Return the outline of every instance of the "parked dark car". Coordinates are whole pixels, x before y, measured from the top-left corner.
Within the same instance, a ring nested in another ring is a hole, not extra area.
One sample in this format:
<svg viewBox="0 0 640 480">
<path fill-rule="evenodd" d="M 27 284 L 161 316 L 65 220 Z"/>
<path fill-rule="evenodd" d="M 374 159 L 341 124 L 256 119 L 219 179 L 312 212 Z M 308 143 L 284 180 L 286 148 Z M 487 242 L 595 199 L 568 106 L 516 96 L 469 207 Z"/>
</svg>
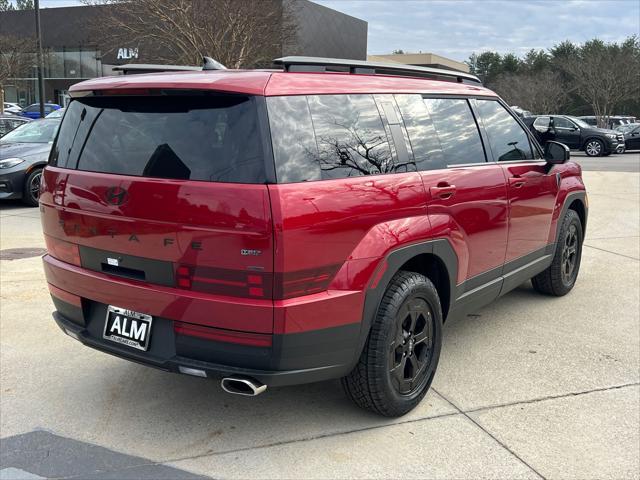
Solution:
<svg viewBox="0 0 640 480">
<path fill-rule="evenodd" d="M 47 162 L 54 137 L 60 123 L 59 119 L 44 119 L 25 124 L 15 129 L 0 139 L 0 199 L 22 199 L 24 203 L 30 206 L 38 206 L 40 180 L 42 175 L 42 170 Z"/>
<path fill-rule="evenodd" d="M 635 123 L 631 124 L 627 124 L 619 127 L 615 130 L 623 134 L 625 143 L 625 150 L 635 150 L 640 149 L 640 123 Z"/>
<path fill-rule="evenodd" d="M 612 153 L 624 151 L 624 138 L 622 133 L 611 130 L 594 127 L 588 124 L 579 118 L 565 115 L 542 115 L 523 119 L 523 120 L 542 143 L 551 140 L 557 141 L 567 145 L 570 149 L 584 151 L 589 156 L 607 156 Z"/>
<path fill-rule="evenodd" d="M 20 116 L 13 114 L 4 114 L 0 116 L 0 138 L 16 128 L 22 125 L 31 121 L 30 119 Z"/>
<path fill-rule="evenodd" d="M 391 76 L 388 64 L 296 57 L 279 59 L 286 71 L 211 71 L 106 77 L 71 85 L 71 99 L 43 177 L 39 209 L 48 252 L 42 260 L 55 307 L 54 320 L 72 338 L 98 350 L 161 369 L 207 378 L 222 378 L 221 387 L 230 393 L 255 396 L 270 387 L 341 378 L 346 392 L 359 406 L 387 416 L 404 415 L 423 399 L 434 377 L 440 353 L 443 321 L 474 311 L 532 278 L 536 291 L 560 297 L 575 287 L 588 211 L 580 165 L 570 161 L 568 147 L 552 141 L 542 147 L 504 102 L 471 74 L 409 66 L 392 67 L 401 75 Z M 351 74 L 324 73 L 345 66 Z"/>
<path fill-rule="evenodd" d="M 40 103 L 36 103 L 29 106 L 22 110 L 21 115 L 32 119 L 36 119 L 40 118 Z M 45 117 L 52 112 L 61 108 L 61 106 L 57 104 L 49 103 L 44 103 L 44 111 Z"/>
</svg>

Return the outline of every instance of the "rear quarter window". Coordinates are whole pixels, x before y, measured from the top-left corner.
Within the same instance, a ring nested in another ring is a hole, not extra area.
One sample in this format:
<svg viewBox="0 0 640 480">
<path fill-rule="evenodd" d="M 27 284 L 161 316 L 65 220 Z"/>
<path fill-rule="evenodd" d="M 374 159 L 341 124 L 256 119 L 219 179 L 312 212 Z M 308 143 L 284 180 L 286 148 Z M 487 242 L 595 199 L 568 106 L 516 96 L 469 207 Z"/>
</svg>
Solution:
<svg viewBox="0 0 640 480">
<path fill-rule="evenodd" d="M 408 168 L 407 163 L 399 161 L 393 150 L 374 97 L 368 95 L 314 95 L 310 96 L 270 97 L 267 101 L 278 183 L 286 183 L 406 172 Z"/>
<path fill-rule="evenodd" d="M 72 102 L 64 119 L 52 159 L 53 163 L 59 166 L 87 171 L 157 178 L 239 183 L 265 183 L 265 170 L 255 101 L 246 96 L 222 96 L 124 97 L 86 97 Z"/>
</svg>

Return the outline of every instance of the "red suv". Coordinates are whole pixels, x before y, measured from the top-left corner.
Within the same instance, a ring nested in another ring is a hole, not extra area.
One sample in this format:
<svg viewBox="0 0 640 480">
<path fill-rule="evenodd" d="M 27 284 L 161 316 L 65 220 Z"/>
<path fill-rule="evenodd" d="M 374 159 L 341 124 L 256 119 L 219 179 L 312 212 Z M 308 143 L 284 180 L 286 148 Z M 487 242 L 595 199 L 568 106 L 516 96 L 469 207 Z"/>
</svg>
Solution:
<svg viewBox="0 0 640 480">
<path fill-rule="evenodd" d="M 92 348 L 161 369 L 204 377 L 221 377 L 224 390 L 254 396 L 269 387 L 341 378 L 347 394 L 360 406 L 390 417 L 407 413 L 424 397 L 434 377 L 442 342 L 442 326 L 445 319 L 477 309 L 530 279 L 538 292 L 559 296 L 571 291 L 578 273 L 587 216 L 587 199 L 580 169 L 563 145 L 549 141 L 543 149 L 503 101 L 471 75 L 425 68 L 295 57 L 280 59 L 285 71 L 201 71 L 102 78 L 76 84 L 42 180 L 40 206 L 48 253 L 43 257 L 46 276 L 56 309 L 54 319 L 67 334 Z"/>
</svg>

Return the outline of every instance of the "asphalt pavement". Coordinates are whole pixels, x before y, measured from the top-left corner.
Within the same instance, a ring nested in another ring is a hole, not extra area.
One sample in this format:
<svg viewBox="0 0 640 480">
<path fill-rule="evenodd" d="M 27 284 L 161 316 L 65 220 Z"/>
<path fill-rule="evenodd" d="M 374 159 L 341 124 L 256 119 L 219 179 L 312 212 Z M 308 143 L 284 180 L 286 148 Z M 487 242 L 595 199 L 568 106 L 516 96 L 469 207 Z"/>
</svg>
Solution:
<svg viewBox="0 0 640 480">
<path fill-rule="evenodd" d="M 597 159 L 573 157 L 584 166 L 590 211 L 580 275 L 575 289 L 562 299 L 538 295 L 527 282 L 497 302 L 445 326 L 442 355 L 432 390 L 416 410 L 399 419 L 387 419 L 359 410 L 344 396 L 337 381 L 268 390 L 260 397 L 246 398 L 225 394 L 216 382 L 154 370 L 89 349 L 63 334 L 51 319 L 52 306 L 38 255 L 44 247 L 37 209 L 24 208 L 15 202 L 0 204 L 0 478 L 352 478 L 636 478 L 640 476 L 640 180 L 638 169 L 639 155 L 633 153 Z"/>
</svg>

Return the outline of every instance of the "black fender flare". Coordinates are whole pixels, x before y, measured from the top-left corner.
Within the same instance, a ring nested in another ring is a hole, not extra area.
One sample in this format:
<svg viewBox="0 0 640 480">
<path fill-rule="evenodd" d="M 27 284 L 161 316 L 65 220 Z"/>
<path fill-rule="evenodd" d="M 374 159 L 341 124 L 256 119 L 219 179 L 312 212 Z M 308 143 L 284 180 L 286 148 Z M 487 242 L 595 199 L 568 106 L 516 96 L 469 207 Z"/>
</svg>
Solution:
<svg viewBox="0 0 640 480">
<path fill-rule="evenodd" d="M 584 211 L 584 221 L 582 226 L 583 232 L 583 242 L 586 232 L 588 213 L 588 209 L 586 201 L 586 190 L 580 190 L 578 191 L 573 191 L 568 193 L 564 201 L 562 209 L 557 221 L 554 244 L 558 246 L 560 231 L 560 224 L 570 206 L 575 200 L 579 200 L 582 204 Z"/>
<path fill-rule="evenodd" d="M 368 337 L 371 326 L 388 285 L 393 277 L 407 261 L 421 254 L 430 254 L 438 258 L 445 266 L 449 280 L 450 296 L 450 308 L 455 296 L 458 267 L 458 257 L 448 240 L 440 238 L 400 247 L 388 253 L 378 268 L 385 268 L 375 287 L 369 287 L 366 292 L 361 325 L 357 346 L 355 350 L 351 366 L 354 367 L 360 357 Z M 376 278 L 377 269 L 372 278 Z"/>
</svg>

